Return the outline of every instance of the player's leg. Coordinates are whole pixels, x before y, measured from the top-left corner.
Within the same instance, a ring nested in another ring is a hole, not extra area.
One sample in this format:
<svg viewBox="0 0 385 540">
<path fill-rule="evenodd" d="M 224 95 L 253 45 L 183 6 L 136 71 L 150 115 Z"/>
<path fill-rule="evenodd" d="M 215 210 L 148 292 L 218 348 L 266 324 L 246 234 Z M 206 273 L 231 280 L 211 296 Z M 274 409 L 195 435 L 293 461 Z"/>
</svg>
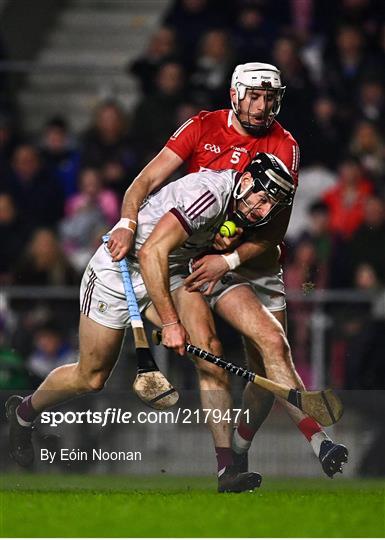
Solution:
<svg viewBox="0 0 385 540">
<path fill-rule="evenodd" d="M 80 354 L 79 362 L 62 366 L 52 371 L 33 394 L 23 399 L 17 396 L 13 396 L 7 401 L 6 408 L 7 416 L 10 422 L 10 438 L 11 454 L 18 463 L 23 466 L 29 466 L 33 461 L 33 449 L 31 439 L 32 423 L 43 410 L 85 393 L 97 391 L 102 389 L 118 357 L 123 337 L 125 331 L 104 327 L 82 314 L 80 316 L 79 335 Z"/>
<path fill-rule="evenodd" d="M 198 358 L 194 358 L 198 373 L 202 408 L 210 410 L 219 410 L 222 418 L 221 422 L 215 422 L 211 414 L 208 418 L 208 425 L 214 441 L 218 467 L 218 491 L 244 491 L 260 486 L 261 478 L 258 473 L 235 474 L 233 467 L 233 458 L 231 449 L 232 423 L 227 420 L 232 407 L 229 378 L 228 374 L 218 367 Z M 193 344 L 216 355 L 222 355 L 222 348 L 216 334 L 214 320 L 210 309 L 207 303 L 200 293 L 190 293 L 181 287 L 173 292 L 172 296 L 181 321 L 186 329 Z M 154 323 L 158 324 L 153 307 L 146 310 L 146 317 Z"/>
<path fill-rule="evenodd" d="M 279 357 L 284 355 L 283 350 L 279 351 L 273 344 L 269 345 L 269 337 L 273 331 L 278 332 L 278 323 L 262 305 L 256 297 L 251 287 L 246 284 L 228 289 L 221 294 L 215 304 L 215 309 L 218 314 L 245 337 L 244 344 L 248 367 L 257 373 L 269 377 L 266 367 L 263 362 L 262 358 L 267 349 L 270 354 L 275 354 Z M 249 382 L 244 389 L 241 418 L 234 435 L 232 445 L 236 458 L 237 465 L 241 471 L 247 467 L 247 460 L 245 455 L 241 458 L 241 454 L 246 454 L 256 433 L 268 415 L 274 402 L 274 396 L 270 393 Z M 281 346 L 280 339 L 277 339 L 277 343 Z M 271 349 L 275 350 L 271 353 Z"/>
<path fill-rule="evenodd" d="M 79 363 L 61 366 L 51 372 L 31 397 L 31 405 L 35 411 L 39 412 L 78 395 L 89 392 L 94 392 L 102 390 L 117 360 L 123 339 L 124 331 L 103 326 L 81 313 L 79 328 Z"/>
<path fill-rule="evenodd" d="M 246 473 L 235 476 L 233 469 L 233 457 L 231 449 L 232 430 L 232 423 L 227 420 L 232 407 L 231 388 L 228 374 L 218 367 L 196 357 L 195 361 L 198 373 L 199 379 L 202 408 L 221 411 L 221 417 L 225 419 L 220 422 L 214 422 L 211 416 L 209 420 L 209 427 L 213 437 L 217 457 L 219 482 L 217 487 L 221 491 L 242 491 L 258 487 L 262 480 L 258 473 Z M 213 318 L 210 308 L 200 293 L 189 293 L 183 288 L 179 288 L 175 300 L 182 321 L 189 334 L 191 342 L 195 345 L 221 357 L 223 353 L 221 344 L 217 337 Z"/>
<path fill-rule="evenodd" d="M 280 400 L 283 406 L 297 427 L 305 437 L 311 446 L 316 456 L 318 457 L 324 471 L 330 478 L 337 472 L 342 472 L 343 463 L 347 462 L 348 453 L 347 449 L 344 445 L 333 442 L 329 436 L 319 424 L 312 418 L 308 416 L 284 400 Z M 287 334 L 287 313 L 285 308 L 281 310 L 272 311 L 272 313 L 282 326 Z M 298 389 L 302 390 L 306 389 L 301 378 L 296 371 L 296 377 L 298 381 Z"/>
<path fill-rule="evenodd" d="M 248 451 L 256 434 L 269 414 L 274 403 L 274 395 L 266 390 L 248 381 L 244 389 L 242 397 L 242 410 L 239 416 L 240 420 L 233 433 L 232 445 L 234 461 L 238 471 L 243 472 L 248 471 Z M 242 338 L 247 365 L 251 370 L 261 376 L 266 377 L 266 374 L 261 354 L 253 345 L 251 341 Z"/>
<path fill-rule="evenodd" d="M 295 369 L 291 354 L 290 348 L 285 335 L 286 315 L 283 310 L 275 312 L 275 316 L 265 308 L 257 298 L 251 288 L 246 286 L 241 286 L 229 291 L 218 300 L 216 307 L 218 313 L 245 336 L 247 343 L 247 355 L 250 369 L 256 369 L 260 363 L 260 352 L 263 358 L 266 375 L 269 379 L 301 390 L 305 389 L 303 383 Z M 325 473 L 331 476 L 341 468 L 342 461 L 346 461 L 347 450 L 341 445 L 335 445 L 317 422 L 284 400 L 280 400 L 292 419 L 309 441 L 315 453 L 320 459 Z M 234 451 L 246 451 L 252 440 L 255 433 L 252 426 L 246 426 L 243 419 L 238 427 L 234 440 Z M 252 395 L 246 405 L 252 408 L 251 403 Z M 237 311 L 237 306 L 241 305 L 242 309 Z M 254 427 L 260 428 L 256 422 Z"/>
<path fill-rule="evenodd" d="M 181 320 L 186 329 L 193 344 L 218 356 L 222 355 L 222 346 L 216 334 L 212 313 L 200 293 L 188 293 L 182 287 L 175 292 L 175 302 Z M 194 361 L 197 369 L 199 380 L 202 407 L 209 409 L 219 409 L 224 417 L 226 412 L 232 408 L 232 402 L 229 377 L 227 373 L 214 365 L 194 357 Z M 209 426 L 216 447 L 223 448 L 231 448 L 232 424 L 228 421 L 214 422 L 210 414 L 209 421 Z"/>
</svg>

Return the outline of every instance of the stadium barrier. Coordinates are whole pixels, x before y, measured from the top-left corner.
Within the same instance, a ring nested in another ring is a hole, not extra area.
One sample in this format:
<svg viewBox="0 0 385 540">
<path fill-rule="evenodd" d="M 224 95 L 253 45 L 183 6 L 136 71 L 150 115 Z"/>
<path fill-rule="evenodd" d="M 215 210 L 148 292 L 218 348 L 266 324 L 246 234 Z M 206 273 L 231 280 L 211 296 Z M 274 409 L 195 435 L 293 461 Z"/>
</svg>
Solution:
<svg viewBox="0 0 385 540">
<path fill-rule="evenodd" d="M 168 417 L 160 417 L 140 403 L 130 390 L 135 371 L 134 351 L 130 334 L 124 343 L 119 362 L 103 392 L 68 403 L 54 410 L 59 413 L 57 422 L 40 422 L 34 436 L 39 455 L 34 470 L 41 472 L 62 470 L 76 472 L 131 474 L 159 474 L 206 475 L 215 471 L 215 460 L 211 437 L 199 405 L 199 398 L 193 366 L 190 362 L 173 358 L 171 354 L 160 346 L 155 351 L 158 362 L 181 393 L 181 400 Z M 339 423 L 328 430 L 333 439 L 343 442 L 351 449 L 351 458 L 344 474 L 349 477 L 384 475 L 382 450 L 385 438 L 382 415 L 385 392 L 363 386 L 357 390 L 344 389 L 353 346 L 357 347 L 357 328 L 362 332 L 372 325 L 383 322 L 385 302 L 385 295 L 348 291 L 313 291 L 308 294 L 288 292 L 289 321 L 298 309 L 300 314 L 305 310 L 309 340 L 309 373 L 313 387 L 333 386 L 339 391 L 345 406 L 345 414 Z M 2 321 L 3 346 L 18 347 L 19 343 L 26 348 L 22 338 L 45 317 L 56 317 L 71 343 L 76 347 L 78 314 L 78 289 L 63 287 L 4 287 L 0 294 L 0 317 Z M 254 441 L 250 458 L 250 466 L 268 475 L 277 476 L 321 476 L 322 472 L 309 446 L 279 405 L 275 405 L 270 415 Z M 51 463 L 41 458 L 40 452 L 45 448 L 84 452 L 88 459 L 64 459 Z M 7 426 L 3 416 L 0 424 L 2 471 L 12 471 L 16 467 L 7 456 Z M 227 340 L 225 344 L 226 358 L 235 363 L 242 364 L 239 341 L 232 344 Z M 232 377 L 234 401 L 233 420 L 239 408 L 243 381 Z M 104 427 L 100 422 L 90 422 L 85 415 L 86 411 L 107 415 Z M 10 393 L 20 392 L 25 396 L 30 389 L 7 388 L 3 383 L 1 393 L 2 403 Z M 126 423 L 112 421 L 112 409 L 117 414 L 130 413 L 131 419 Z M 118 453 L 141 452 L 141 459 L 123 459 Z M 0 356 L 0 380 L 4 381 L 3 373 L 6 368 Z M 84 412 L 82 423 L 77 422 L 75 413 Z M 353 366 L 359 374 L 362 366 Z M 371 381 L 369 373 L 363 383 Z M 384 382 L 377 380 L 378 389 Z M 371 360 L 365 355 L 366 364 Z"/>
</svg>

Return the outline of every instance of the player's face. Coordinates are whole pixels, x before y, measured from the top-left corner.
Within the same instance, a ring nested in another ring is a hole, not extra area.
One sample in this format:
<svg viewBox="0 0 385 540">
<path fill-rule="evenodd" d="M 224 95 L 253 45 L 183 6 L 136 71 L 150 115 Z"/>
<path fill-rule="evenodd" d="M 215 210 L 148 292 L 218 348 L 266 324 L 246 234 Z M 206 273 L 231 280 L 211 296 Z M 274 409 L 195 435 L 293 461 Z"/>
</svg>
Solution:
<svg viewBox="0 0 385 540">
<path fill-rule="evenodd" d="M 238 206 L 238 210 L 246 217 L 249 222 L 254 223 L 266 217 L 276 203 L 264 190 L 255 193 L 253 192 L 248 195 L 240 200 Z"/>
<path fill-rule="evenodd" d="M 268 90 L 253 88 L 255 89 L 247 89 L 244 99 L 239 102 L 239 116 L 241 120 L 256 126 L 262 126 L 265 124 L 266 120 L 271 112 L 275 99 L 275 91 L 266 89 Z"/>
</svg>

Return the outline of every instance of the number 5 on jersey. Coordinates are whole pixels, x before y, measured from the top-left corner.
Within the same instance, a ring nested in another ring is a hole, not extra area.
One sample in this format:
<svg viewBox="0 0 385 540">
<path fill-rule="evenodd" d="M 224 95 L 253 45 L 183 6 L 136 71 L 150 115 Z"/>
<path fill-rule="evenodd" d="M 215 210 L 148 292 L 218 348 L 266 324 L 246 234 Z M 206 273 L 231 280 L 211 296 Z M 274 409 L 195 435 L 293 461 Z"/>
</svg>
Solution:
<svg viewBox="0 0 385 540">
<path fill-rule="evenodd" d="M 234 164 L 238 164 L 240 160 L 241 152 L 239 151 L 234 151 L 230 160 L 230 162 Z"/>
</svg>

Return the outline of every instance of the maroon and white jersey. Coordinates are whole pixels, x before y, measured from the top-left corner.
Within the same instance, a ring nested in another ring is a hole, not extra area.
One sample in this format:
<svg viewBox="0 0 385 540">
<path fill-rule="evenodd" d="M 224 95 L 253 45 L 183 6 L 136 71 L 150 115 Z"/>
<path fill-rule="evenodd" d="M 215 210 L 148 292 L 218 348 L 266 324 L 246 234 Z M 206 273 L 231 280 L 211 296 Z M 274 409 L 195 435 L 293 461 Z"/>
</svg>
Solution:
<svg viewBox="0 0 385 540">
<path fill-rule="evenodd" d="M 197 172 L 205 169 L 218 170 L 231 168 L 241 172 L 251 161 L 257 152 L 266 152 L 277 156 L 288 167 L 297 185 L 298 179 L 299 155 L 299 147 L 293 136 L 280 125 L 277 121 L 273 121 L 272 125 L 264 135 L 256 137 L 251 135 L 241 135 L 234 129 L 232 122 L 234 111 L 227 109 L 210 112 L 203 111 L 188 120 L 174 132 L 165 145 L 174 152 L 182 159 L 188 163 L 188 172 Z"/>
<path fill-rule="evenodd" d="M 228 216 L 233 199 L 232 194 L 238 174 L 235 170 L 207 171 L 189 174 L 167 185 L 146 199 L 139 210 L 135 245 L 133 254 L 129 256 L 134 266 L 138 265 L 137 258 L 137 253 L 162 217 L 168 212 L 172 212 L 190 236 L 183 245 L 169 255 L 170 272 L 177 266 L 186 265 L 190 259 L 195 257 L 211 247 L 215 234 Z"/>
<path fill-rule="evenodd" d="M 242 135 L 237 132 L 233 125 L 234 112 L 228 108 L 211 112 L 203 111 L 188 120 L 174 132 L 165 145 L 187 163 L 189 172 L 201 171 L 207 169 L 215 170 L 233 168 L 241 173 L 251 161 L 257 152 L 263 152 L 270 153 L 278 157 L 288 168 L 297 186 L 298 182 L 298 174 L 300 154 L 298 144 L 291 134 L 286 130 L 275 120 L 263 136 Z M 237 271 L 238 273 L 245 272 L 250 276 L 265 265 L 263 257 L 257 257 L 244 263 Z M 272 246 L 265 255 L 269 258 L 269 254 L 273 252 L 278 256 L 279 249 Z"/>
</svg>

